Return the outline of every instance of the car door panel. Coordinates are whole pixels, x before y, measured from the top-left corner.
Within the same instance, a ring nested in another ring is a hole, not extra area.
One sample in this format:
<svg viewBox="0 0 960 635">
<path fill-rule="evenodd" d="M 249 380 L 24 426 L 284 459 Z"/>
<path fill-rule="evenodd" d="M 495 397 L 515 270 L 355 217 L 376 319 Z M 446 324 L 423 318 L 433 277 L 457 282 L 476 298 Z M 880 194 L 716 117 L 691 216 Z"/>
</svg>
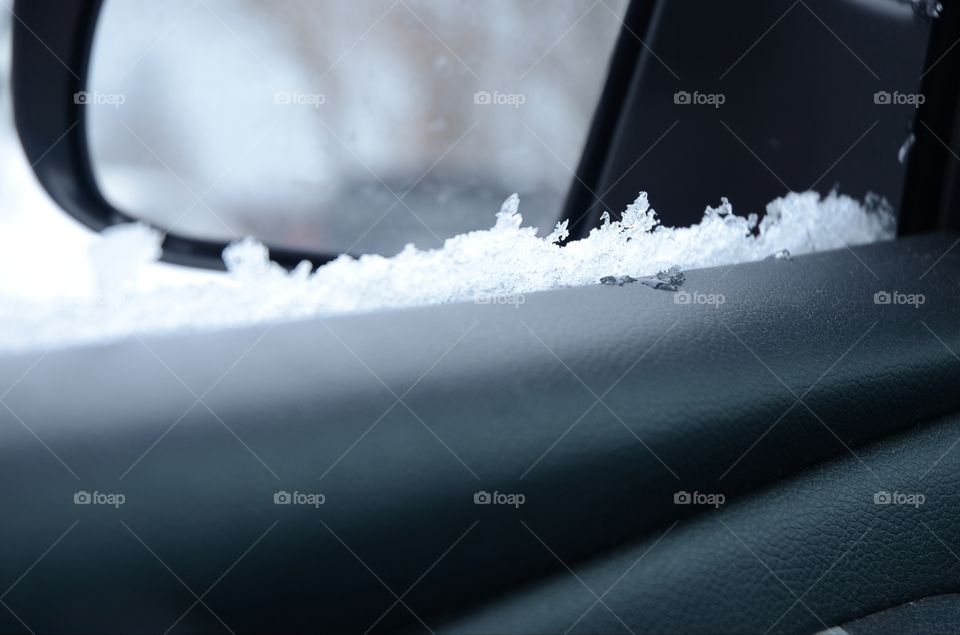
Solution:
<svg viewBox="0 0 960 635">
<path fill-rule="evenodd" d="M 0 479 L 19 485 L 2 493 L 4 507 L 19 510 L 16 523 L 3 525 L 3 581 L 10 585 L 66 530 L 61 542 L 3 599 L 28 623 L 58 631 L 164 630 L 201 595 L 220 620 L 256 631 L 314 629 L 328 631 L 434 627 L 443 623 L 474 625 L 467 617 L 474 607 L 509 617 L 514 608 L 490 603 L 512 590 L 526 589 L 515 601 L 539 604 L 566 567 L 605 567 L 608 551 L 615 570 L 676 520 L 700 554 L 716 531 L 713 508 L 674 504 L 676 492 L 723 493 L 737 519 L 743 496 L 822 461 L 846 456 L 870 442 L 960 410 L 959 301 L 956 294 L 960 259 L 951 249 L 955 236 L 914 238 L 800 257 L 689 272 L 679 295 L 639 285 L 586 287 L 531 294 L 510 305 L 464 304 L 240 328 L 229 331 L 130 338 L 123 342 L 16 356 L 0 361 L 0 374 L 11 386 L 0 412 Z M 668 599 L 641 586 L 633 587 L 630 616 L 639 629 L 644 611 L 656 606 L 666 621 L 687 614 L 695 597 L 714 603 L 717 580 L 748 576 L 744 593 L 725 585 L 758 623 L 780 604 L 777 577 L 754 576 L 749 552 L 729 547 L 713 559 L 658 560 L 684 589 L 683 562 L 705 576 L 702 589 Z M 843 621 L 944 586 L 937 575 L 896 596 L 868 595 L 862 606 L 831 604 L 817 612 Z M 77 491 L 125 494 L 119 507 L 72 504 Z M 778 526 L 751 528 L 775 552 L 776 540 L 804 540 Z M 325 495 L 323 504 L 274 504 L 277 492 Z M 522 504 L 474 504 L 477 492 L 524 495 Z M 189 631 L 215 618 L 199 604 L 177 623 Z M 923 304 L 877 304 L 875 293 L 922 294 Z M 530 620 L 503 619 L 503 629 L 552 630 L 558 622 Z M 851 538 L 823 527 L 824 561 Z M 676 622 L 701 630 L 712 613 L 705 612 Z M 818 626 L 796 611 L 783 627 Z M 697 304 L 695 293 L 725 298 L 722 304 Z M 864 569 L 885 589 L 887 569 Z M 860 522 L 860 498 L 844 522 Z M 557 614 L 559 620 L 581 605 L 579 598 Z M 46 610 L 52 601 L 70 609 L 59 615 Z"/>
</svg>

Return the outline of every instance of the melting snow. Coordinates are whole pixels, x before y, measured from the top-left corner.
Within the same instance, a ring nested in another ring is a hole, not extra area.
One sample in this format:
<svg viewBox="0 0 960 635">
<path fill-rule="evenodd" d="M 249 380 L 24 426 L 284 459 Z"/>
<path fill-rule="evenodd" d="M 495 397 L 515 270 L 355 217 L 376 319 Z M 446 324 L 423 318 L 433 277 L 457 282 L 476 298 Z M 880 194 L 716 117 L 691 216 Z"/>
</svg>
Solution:
<svg viewBox="0 0 960 635">
<path fill-rule="evenodd" d="M 605 285 L 612 286 L 614 285 L 623 287 L 626 284 L 637 282 L 637 279 L 630 276 L 606 276 L 600 279 L 600 283 Z"/>
<path fill-rule="evenodd" d="M 641 279 L 640 282 L 645 285 L 655 289 L 675 292 L 685 281 L 685 275 L 676 265 L 665 271 L 659 271 L 656 275 Z"/>
<path fill-rule="evenodd" d="M 774 259 L 790 261 L 792 260 L 792 255 L 789 250 L 784 249 L 776 253 L 773 257 Z"/>
<path fill-rule="evenodd" d="M 702 223 L 688 228 L 662 228 L 644 192 L 625 210 L 621 221 L 611 222 L 609 216 L 586 239 L 558 245 L 568 234 L 565 221 L 547 237 L 537 237 L 535 228 L 523 227 L 517 195 L 510 196 L 501 208 L 493 228 L 452 237 L 438 250 L 417 250 L 412 244 L 393 257 L 369 255 L 355 259 L 344 255 L 313 272 L 308 262 L 289 272 L 269 260 L 267 248 L 250 238 L 229 246 L 223 253 L 229 274 L 196 285 L 137 285 L 137 268 L 159 256 L 160 233 L 141 225 L 120 226 L 102 234 L 89 253 L 97 275 L 97 295 L 48 302 L 0 296 L 0 350 L 17 351 L 111 340 L 151 333 L 211 329 L 315 316 L 329 316 L 521 294 L 561 287 L 596 284 L 609 276 L 617 283 L 634 276 L 648 286 L 673 290 L 684 280 L 680 269 L 715 266 L 862 244 L 893 237 L 894 221 L 889 205 L 872 196 L 863 204 L 834 192 L 823 198 L 815 192 L 790 194 L 769 204 L 764 219 L 736 216 L 726 198 L 718 208 L 707 208 Z"/>
</svg>

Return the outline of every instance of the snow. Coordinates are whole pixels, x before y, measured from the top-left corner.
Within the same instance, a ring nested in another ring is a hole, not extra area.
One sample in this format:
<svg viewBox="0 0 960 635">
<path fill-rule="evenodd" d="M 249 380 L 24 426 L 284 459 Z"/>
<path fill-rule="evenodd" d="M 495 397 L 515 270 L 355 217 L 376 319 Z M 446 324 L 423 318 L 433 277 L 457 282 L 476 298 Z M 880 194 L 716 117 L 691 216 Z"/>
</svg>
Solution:
<svg viewBox="0 0 960 635">
<path fill-rule="evenodd" d="M 584 239 L 559 245 L 567 234 L 565 221 L 546 237 L 537 236 L 537 228 L 524 227 L 517 194 L 506 199 L 491 229 L 454 236 L 439 249 L 421 250 L 410 244 L 395 256 L 366 255 L 356 259 L 344 255 L 314 271 L 307 262 L 290 272 L 270 261 L 267 248 L 250 238 L 234 243 L 223 252 L 228 275 L 173 279 L 156 278 L 161 233 L 142 225 L 118 226 L 91 240 L 86 257 L 77 258 L 76 267 L 93 270 L 96 284 L 59 296 L 32 297 L 0 290 L 0 351 L 16 352 L 110 341 L 147 334 L 194 331 L 457 302 L 491 303 L 490 298 L 510 297 L 557 288 L 597 284 L 607 276 L 648 277 L 659 272 L 669 276 L 672 267 L 690 269 L 766 259 L 785 252 L 796 255 L 893 238 L 894 220 L 889 205 L 870 196 L 865 204 L 834 192 L 822 198 L 817 192 L 791 193 L 768 204 L 763 220 L 736 215 L 726 198 L 719 207 L 706 209 L 702 222 L 689 228 L 662 227 L 643 192 L 617 222 L 604 215 L 603 224 Z"/>
</svg>

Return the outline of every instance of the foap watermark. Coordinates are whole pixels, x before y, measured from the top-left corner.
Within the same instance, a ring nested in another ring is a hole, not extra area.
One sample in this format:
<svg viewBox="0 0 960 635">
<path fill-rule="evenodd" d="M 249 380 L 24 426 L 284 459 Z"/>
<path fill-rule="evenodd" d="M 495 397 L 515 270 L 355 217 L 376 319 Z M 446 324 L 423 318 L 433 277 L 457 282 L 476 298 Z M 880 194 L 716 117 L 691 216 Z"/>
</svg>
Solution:
<svg viewBox="0 0 960 635">
<path fill-rule="evenodd" d="M 727 102 L 724 94 L 720 93 L 702 93 L 698 91 L 691 92 L 685 91 L 679 91 L 674 94 L 674 103 L 678 105 L 690 105 L 711 106 L 718 109 Z"/>
<path fill-rule="evenodd" d="M 474 304 L 485 305 L 501 305 L 512 306 L 518 309 L 521 305 L 525 304 L 525 296 L 522 294 L 491 294 L 487 295 L 477 295 L 474 299 Z"/>
<path fill-rule="evenodd" d="M 926 99 L 925 95 L 918 93 L 902 93 L 898 91 L 891 92 L 885 91 L 879 91 L 874 94 L 874 103 L 877 105 L 907 105 L 918 108 L 925 103 Z"/>
<path fill-rule="evenodd" d="M 920 493 L 910 493 L 879 491 L 873 495 L 873 500 L 876 505 L 903 505 L 918 508 L 926 502 L 926 498 L 924 494 Z"/>
<path fill-rule="evenodd" d="M 317 109 L 326 104 L 327 100 L 326 95 L 319 93 L 306 93 L 298 91 L 280 91 L 275 93 L 273 98 L 274 104 L 278 105 L 309 106 Z"/>
<path fill-rule="evenodd" d="M 680 305 L 705 305 L 718 307 L 726 303 L 725 295 L 721 294 L 690 292 L 683 291 L 674 294 L 674 303 Z"/>
<path fill-rule="evenodd" d="M 725 495 L 720 493 L 704 493 L 696 491 L 692 492 L 682 491 L 674 492 L 674 504 L 679 505 L 702 505 L 711 506 L 718 508 L 725 503 Z"/>
<path fill-rule="evenodd" d="M 119 93 L 103 93 L 95 91 L 81 91 L 73 94 L 73 102 L 77 105 L 104 105 L 118 108 L 126 102 L 126 95 Z"/>
<path fill-rule="evenodd" d="M 480 91 L 474 94 L 474 105 L 481 105 L 508 106 L 518 109 L 526 103 L 526 96 L 521 93 L 505 93 L 498 91 Z"/>
<path fill-rule="evenodd" d="M 120 493 L 108 493 L 96 491 L 90 492 L 82 490 L 73 493 L 73 503 L 76 505 L 102 505 L 111 506 L 118 508 L 125 503 L 126 499 L 125 495 Z"/>
<path fill-rule="evenodd" d="M 311 506 L 317 508 L 325 503 L 326 499 L 325 495 L 321 493 L 307 493 L 296 491 L 290 492 L 281 490 L 273 493 L 273 501 L 275 505 L 298 505 Z"/>
<path fill-rule="evenodd" d="M 509 505 L 518 508 L 525 503 L 525 495 L 518 493 L 502 493 L 497 491 L 489 492 L 481 490 L 473 494 L 473 501 L 475 505 Z"/>
<path fill-rule="evenodd" d="M 886 291 L 880 291 L 874 294 L 874 304 L 879 305 L 901 305 L 912 306 L 916 309 L 925 304 L 926 299 L 924 294 L 916 293 L 904 293 L 897 291 L 890 292 Z"/>
</svg>

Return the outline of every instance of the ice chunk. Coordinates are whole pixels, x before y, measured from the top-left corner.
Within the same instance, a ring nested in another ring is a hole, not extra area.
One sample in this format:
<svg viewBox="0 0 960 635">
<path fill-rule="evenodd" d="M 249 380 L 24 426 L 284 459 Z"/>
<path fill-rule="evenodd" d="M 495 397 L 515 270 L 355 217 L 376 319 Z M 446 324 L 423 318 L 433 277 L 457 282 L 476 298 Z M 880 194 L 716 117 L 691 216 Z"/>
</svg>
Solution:
<svg viewBox="0 0 960 635">
<path fill-rule="evenodd" d="M 162 233 L 142 222 L 115 225 L 104 230 L 96 241 L 91 244 L 88 251 L 98 291 L 102 298 L 130 292 L 136 289 L 139 275 L 144 265 L 157 261 L 161 255 Z"/>
<path fill-rule="evenodd" d="M 673 286 L 680 286 L 685 282 L 686 276 L 676 264 L 665 271 L 661 271 L 656 274 L 656 278 Z"/>
<path fill-rule="evenodd" d="M 519 195 L 514 193 L 504 201 L 499 212 L 496 217 L 496 222 L 495 229 L 502 230 L 518 229 L 522 224 L 522 217 L 519 213 Z"/>
</svg>

